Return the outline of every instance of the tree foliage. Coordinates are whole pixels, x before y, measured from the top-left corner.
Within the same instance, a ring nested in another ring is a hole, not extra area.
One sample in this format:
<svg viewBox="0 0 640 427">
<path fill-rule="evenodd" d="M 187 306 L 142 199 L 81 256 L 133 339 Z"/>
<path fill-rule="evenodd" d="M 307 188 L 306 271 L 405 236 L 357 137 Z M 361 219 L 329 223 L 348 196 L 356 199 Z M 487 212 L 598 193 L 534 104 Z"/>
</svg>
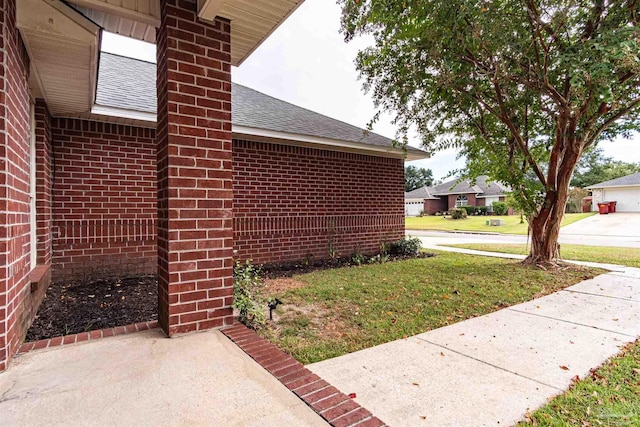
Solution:
<svg viewBox="0 0 640 427">
<path fill-rule="evenodd" d="M 557 238 L 573 171 L 582 153 L 600 140 L 620 135 L 627 136 L 640 127 L 640 30 L 638 26 L 640 0 L 339 0 L 343 7 L 342 27 L 346 40 L 361 34 L 372 35 L 376 43 L 358 53 L 356 65 L 379 110 L 394 113 L 400 140 L 406 144 L 409 127 L 418 130 L 428 151 L 456 147 L 467 159 L 467 174 L 471 177 L 485 174 L 512 187 L 516 207 L 525 213 L 530 225 L 532 240 L 530 260 L 547 262 L 557 255 Z"/>
<path fill-rule="evenodd" d="M 408 192 L 424 186 L 433 186 L 433 177 L 431 169 L 419 168 L 415 166 L 411 165 L 406 167 L 405 166 L 404 174 L 405 188 L 405 192 Z"/>
<path fill-rule="evenodd" d="M 640 163 L 630 163 L 619 161 L 615 161 L 609 157 L 605 157 L 601 149 L 597 148 L 585 153 L 578 162 L 571 184 L 572 186 L 583 188 L 596 184 L 640 172 Z"/>
</svg>

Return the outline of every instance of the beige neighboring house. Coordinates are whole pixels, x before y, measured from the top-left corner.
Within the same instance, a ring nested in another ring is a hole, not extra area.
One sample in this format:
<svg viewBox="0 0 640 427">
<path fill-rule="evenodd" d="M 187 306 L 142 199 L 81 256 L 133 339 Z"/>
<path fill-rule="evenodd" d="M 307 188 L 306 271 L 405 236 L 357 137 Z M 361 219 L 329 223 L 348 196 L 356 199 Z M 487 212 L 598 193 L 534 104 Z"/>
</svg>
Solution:
<svg viewBox="0 0 640 427">
<path fill-rule="evenodd" d="M 607 181 L 587 187 L 592 193 L 592 211 L 598 211 L 598 203 L 616 201 L 616 212 L 640 212 L 640 172 L 619 178 Z"/>
</svg>

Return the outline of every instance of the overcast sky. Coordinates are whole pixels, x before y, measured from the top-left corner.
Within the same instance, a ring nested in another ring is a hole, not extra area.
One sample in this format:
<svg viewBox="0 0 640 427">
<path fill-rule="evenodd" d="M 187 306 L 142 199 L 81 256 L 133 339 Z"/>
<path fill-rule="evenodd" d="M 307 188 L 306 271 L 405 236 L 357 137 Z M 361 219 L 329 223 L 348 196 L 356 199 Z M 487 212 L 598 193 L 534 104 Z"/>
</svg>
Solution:
<svg viewBox="0 0 640 427">
<path fill-rule="evenodd" d="M 348 123 L 364 128 L 375 113 L 372 99 L 362 91 L 362 84 L 355 69 L 354 60 L 359 49 L 365 46 L 369 40 L 356 40 L 346 44 L 339 32 L 340 8 L 333 0 L 306 0 L 244 63 L 231 71 L 233 81 L 278 98 Z M 155 62 L 155 46 L 104 33 L 103 38 L 103 50 L 114 53 L 122 54 Z M 422 167 L 431 168 L 436 179 L 443 178 L 449 171 L 464 166 L 464 160 L 456 160 L 456 152 L 452 150 L 435 154 L 431 159 L 407 163 Z M 623 140 L 601 143 L 606 155 L 626 162 L 640 162 L 640 137 L 636 136 L 635 140 Z M 390 116 L 385 116 L 374 128 L 375 132 L 391 138 L 395 137 L 395 129 L 390 122 Z M 416 137 L 410 144 L 418 146 L 419 142 Z"/>
</svg>

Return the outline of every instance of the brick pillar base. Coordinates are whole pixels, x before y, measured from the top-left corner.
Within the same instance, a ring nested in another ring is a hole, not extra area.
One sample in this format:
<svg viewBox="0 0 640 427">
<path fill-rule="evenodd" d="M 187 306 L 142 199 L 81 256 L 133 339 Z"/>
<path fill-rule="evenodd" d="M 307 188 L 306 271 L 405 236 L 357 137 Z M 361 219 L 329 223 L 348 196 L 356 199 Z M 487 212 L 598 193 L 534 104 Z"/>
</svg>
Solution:
<svg viewBox="0 0 640 427">
<path fill-rule="evenodd" d="M 159 287 L 159 324 L 170 337 L 175 334 L 232 324 L 232 302 L 233 294 L 232 171 L 230 22 L 219 18 L 213 24 L 198 20 L 196 0 L 163 0 L 161 23 L 157 37 L 157 60 L 158 121 L 157 128 L 158 163 L 158 265 Z"/>
</svg>

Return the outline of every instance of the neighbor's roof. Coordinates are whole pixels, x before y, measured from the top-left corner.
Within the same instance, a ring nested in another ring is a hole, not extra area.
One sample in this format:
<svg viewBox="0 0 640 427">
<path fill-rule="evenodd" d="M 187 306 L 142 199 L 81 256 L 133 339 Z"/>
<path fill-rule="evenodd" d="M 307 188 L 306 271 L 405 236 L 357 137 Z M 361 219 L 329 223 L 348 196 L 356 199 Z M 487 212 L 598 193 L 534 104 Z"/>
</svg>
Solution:
<svg viewBox="0 0 640 427">
<path fill-rule="evenodd" d="M 619 178 L 592 185 L 586 188 L 597 188 L 610 187 L 629 186 L 633 186 L 640 185 L 640 172 L 636 173 Z"/>
<path fill-rule="evenodd" d="M 438 198 L 431 195 L 429 189 L 426 187 L 421 187 L 416 189 L 409 192 L 405 192 L 405 199 L 426 199 L 437 200 Z"/>
<path fill-rule="evenodd" d="M 474 186 L 471 180 L 463 180 L 458 182 L 457 178 L 432 187 L 424 187 L 405 193 L 405 199 L 438 199 L 438 196 L 446 196 L 450 194 L 462 194 L 475 193 L 480 197 L 503 196 L 510 192 L 509 187 L 501 183 L 489 180 L 488 176 L 483 175 L 476 178 Z"/>
<path fill-rule="evenodd" d="M 317 137 L 383 147 L 392 147 L 393 140 L 275 98 L 241 85 L 232 83 L 232 125 Z M 96 100 L 97 105 L 154 114 L 157 110 L 156 97 L 156 64 L 103 52 L 101 54 Z M 426 158 L 426 152 L 412 147 L 407 147 L 408 152 Z"/>
</svg>

